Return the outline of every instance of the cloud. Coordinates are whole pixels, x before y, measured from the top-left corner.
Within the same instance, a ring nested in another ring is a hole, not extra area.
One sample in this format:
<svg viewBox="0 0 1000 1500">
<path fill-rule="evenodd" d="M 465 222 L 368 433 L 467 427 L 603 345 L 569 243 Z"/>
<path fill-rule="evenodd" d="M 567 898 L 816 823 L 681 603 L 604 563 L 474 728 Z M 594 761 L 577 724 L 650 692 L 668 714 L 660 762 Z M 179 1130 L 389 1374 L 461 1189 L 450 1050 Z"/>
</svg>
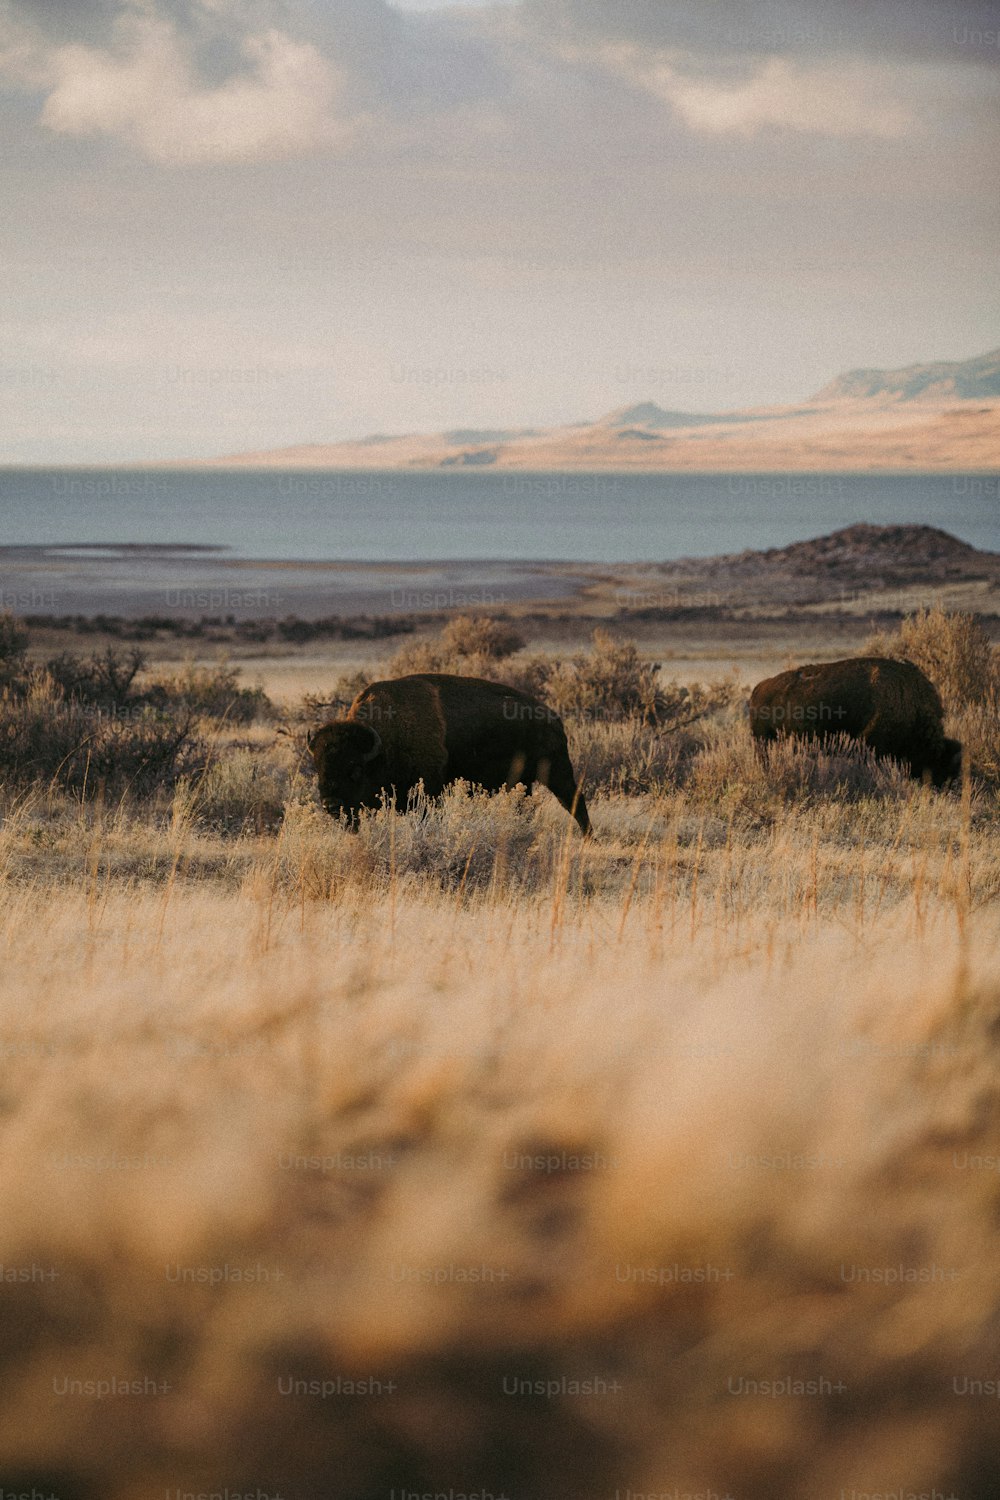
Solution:
<svg viewBox="0 0 1000 1500">
<path fill-rule="evenodd" d="M 408 15 L 381 0 L 93 0 L 80 0 L 79 11 L 64 0 L 0 0 L 0 73 L 17 86 L 43 96 L 41 123 L 55 134 L 117 138 L 156 162 L 167 164 L 253 160 L 301 155 L 317 149 L 340 152 L 370 126 L 384 141 L 399 140 L 399 125 L 452 119 L 455 128 L 477 132 L 496 119 L 498 102 L 511 93 L 510 68 L 493 40 L 477 31 L 477 20 L 491 7 Z"/>
<path fill-rule="evenodd" d="M 626 79 L 668 102 L 690 129 L 711 135 L 751 135 L 767 127 L 839 137 L 868 136 L 883 139 L 901 138 L 914 124 L 914 116 L 903 102 L 893 97 L 892 80 L 886 69 L 857 60 L 846 63 L 800 63 L 784 57 L 766 58 L 741 76 L 724 73 L 716 75 L 679 66 L 673 61 L 621 45 L 604 48 L 601 54 L 607 65 Z"/>
<path fill-rule="evenodd" d="M 844 0 L 752 0 L 708 6 L 689 0 L 534 0 L 476 5 L 394 0 L 67 0 L 0 0 L 0 70 L 43 97 L 41 123 L 55 134 L 114 138 L 162 164 L 264 160 L 316 153 L 341 154 L 352 145 L 424 161 L 483 148 L 522 149 L 529 160 L 562 134 L 574 135 L 596 120 L 605 139 L 656 123 L 657 105 L 676 154 L 687 140 L 806 136 L 891 142 L 925 131 L 928 109 L 948 113 L 961 95 L 970 111 L 990 73 L 961 65 L 979 58 L 971 44 L 959 43 L 983 12 L 981 0 L 971 0 L 960 29 L 953 6 L 929 7 L 929 0 L 876 0 L 862 12 Z M 916 60 L 921 51 L 949 52 L 946 68 Z M 930 75 L 936 71 L 978 80 L 969 90 Z"/>
<path fill-rule="evenodd" d="M 189 51 L 174 26 L 156 17 L 135 15 L 122 18 L 116 26 L 116 45 L 107 50 L 72 44 L 56 48 L 47 60 L 51 86 L 41 120 L 53 132 L 80 136 L 102 134 L 120 137 L 159 162 L 233 161 L 287 155 L 347 137 L 350 127 L 334 113 L 338 87 L 336 70 L 315 48 L 273 29 L 244 38 L 239 46 L 246 70 L 212 86 L 200 79 Z"/>
</svg>

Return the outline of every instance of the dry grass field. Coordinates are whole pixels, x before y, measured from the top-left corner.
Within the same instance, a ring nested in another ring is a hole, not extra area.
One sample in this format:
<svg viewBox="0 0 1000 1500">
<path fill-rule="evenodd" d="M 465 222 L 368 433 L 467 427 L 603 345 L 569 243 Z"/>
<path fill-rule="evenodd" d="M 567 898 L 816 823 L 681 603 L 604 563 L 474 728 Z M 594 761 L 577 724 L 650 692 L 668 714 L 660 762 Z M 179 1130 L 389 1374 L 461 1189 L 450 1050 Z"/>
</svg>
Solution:
<svg viewBox="0 0 1000 1500">
<path fill-rule="evenodd" d="M 765 767 L 753 757 L 738 683 L 669 685 L 623 645 L 606 642 L 550 675 L 588 791 L 596 838 L 586 843 L 548 794 L 450 792 L 437 804 L 367 815 L 355 836 L 319 810 L 297 732 L 317 706 L 283 707 L 288 733 L 234 678 L 73 676 L 16 678 L 16 642 L 0 722 L 5 771 L 0 828 L 0 1040 L 2 1089 L 0 1481 L 4 1492 L 93 1500 L 245 1494 L 297 1500 L 403 1500 L 414 1495 L 545 1500 L 696 1496 L 756 1500 L 922 1493 L 986 1500 L 997 1493 L 1000 1300 L 1000 713 L 975 676 L 996 666 L 976 632 L 938 616 L 911 626 L 909 650 L 935 648 L 950 724 L 971 749 L 964 786 L 939 794 L 851 747 L 780 746 Z M 70 748 L 43 778 L 23 770 L 42 733 Z M 490 634 L 454 631 L 437 650 L 476 649 L 488 670 Z M 497 662 L 498 675 L 542 671 L 516 652 Z"/>
</svg>

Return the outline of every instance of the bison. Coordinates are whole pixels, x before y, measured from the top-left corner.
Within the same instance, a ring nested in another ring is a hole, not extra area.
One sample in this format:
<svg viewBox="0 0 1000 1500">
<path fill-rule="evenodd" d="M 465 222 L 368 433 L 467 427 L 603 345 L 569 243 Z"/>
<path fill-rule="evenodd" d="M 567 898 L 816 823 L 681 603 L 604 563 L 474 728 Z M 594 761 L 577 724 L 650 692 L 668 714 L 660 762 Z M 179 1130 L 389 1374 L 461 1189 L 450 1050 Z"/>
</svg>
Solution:
<svg viewBox="0 0 1000 1500">
<path fill-rule="evenodd" d="M 317 773 L 320 797 L 326 810 L 355 824 L 360 808 L 378 808 L 384 795 L 402 812 L 411 792 L 421 780 L 427 793 L 434 796 L 459 778 L 493 791 L 522 782 L 530 791 L 536 782 L 549 788 L 587 836 L 591 831 L 586 805 L 571 764 L 563 724 L 555 712 L 527 694 L 509 686 L 474 677 L 429 673 L 415 674 L 371 684 L 357 695 L 344 718 L 326 724 L 309 733 L 307 741 Z"/>
<path fill-rule="evenodd" d="M 861 657 L 793 668 L 756 684 L 749 701 L 750 728 L 759 751 L 781 735 L 808 736 L 823 739 L 842 734 L 868 745 L 877 756 L 898 760 L 918 779 L 929 778 L 939 789 L 961 773 L 961 744 L 943 734 L 943 708 L 938 692 L 922 671 L 910 662 L 877 657 Z"/>
</svg>

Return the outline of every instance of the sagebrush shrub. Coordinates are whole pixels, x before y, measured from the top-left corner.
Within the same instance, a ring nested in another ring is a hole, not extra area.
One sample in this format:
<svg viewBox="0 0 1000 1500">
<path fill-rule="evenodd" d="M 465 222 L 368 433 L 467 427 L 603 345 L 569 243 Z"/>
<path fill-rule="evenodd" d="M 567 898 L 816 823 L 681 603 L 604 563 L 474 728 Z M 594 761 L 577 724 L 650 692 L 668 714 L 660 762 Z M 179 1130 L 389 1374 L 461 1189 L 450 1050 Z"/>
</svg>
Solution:
<svg viewBox="0 0 1000 1500">
<path fill-rule="evenodd" d="M 46 670 L 30 672 L 16 692 L 7 687 L 0 695 L 0 776 L 8 785 L 52 784 L 81 797 L 134 795 L 142 798 L 173 787 L 182 776 L 196 774 L 205 765 L 205 747 L 194 732 L 192 720 L 164 716 L 145 705 L 119 710 L 71 698 Z"/>
<path fill-rule="evenodd" d="M 437 639 L 424 639 L 405 644 L 387 663 L 384 675 L 394 677 L 416 673 L 437 672 L 486 677 L 492 680 L 509 680 L 499 663 L 506 667 L 509 659 L 524 647 L 524 640 L 510 622 L 486 616 L 460 615 L 446 624 Z"/>
<path fill-rule="evenodd" d="M 134 649 L 122 655 L 109 645 L 104 652 L 88 657 L 81 657 L 65 651 L 47 660 L 44 670 L 66 699 L 101 708 L 119 710 L 140 700 L 142 695 L 135 690 L 136 679 L 145 666 L 145 655 Z"/>
<path fill-rule="evenodd" d="M 371 894 L 395 884 L 401 888 L 426 886 L 453 891 L 527 892 L 547 889 L 562 858 L 583 858 L 584 844 L 555 801 L 545 793 L 529 797 L 523 786 L 489 796 L 460 781 L 446 789 L 440 798 L 428 799 L 420 787 L 413 792 L 406 814 L 389 805 L 362 811 L 356 832 L 330 817 L 299 792 L 290 798 L 275 850 L 272 878 L 281 885 L 302 890 L 309 897 L 330 898 L 359 883 Z"/>
<path fill-rule="evenodd" d="M 215 757 L 193 785 L 189 784 L 193 814 L 199 823 L 225 833 L 273 832 L 281 825 L 290 788 L 291 775 L 286 767 L 246 747 L 234 747 Z"/>
<path fill-rule="evenodd" d="M 241 686 L 238 668 L 224 661 L 212 667 L 197 667 L 191 662 L 178 672 L 171 674 L 162 674 L 154 678 L 143 696 L 146 700 L 160 708 L 224 721 L 241 726 L 259 720 L 268 720 L 274 717 L 274 709 L 263 688 Z"/>
<path fill-rule="evenodd" d="M 508 684 L 545 700 L 565 718 L 575 717 L 612 721 L 633 718 L 654 722 L 680 711 L 685 690 L 678 690 L 676 699 L 660 685 L 657 665 L 643 661 L 634 642 L 616 640 L 604 631 L 595 629 L 591 651 L 560 660 L 522 652 L 523 640 L 506 622 L 462 616 L 445 627 L 439 639 L 410 643 L 393 657 L 384 671 L 387 676 L 433 671 L 479 676 Z"/>
<path fill-rule="evenodd" d="M 991 696 L 957 710 L 951 716 L 949 728 L 963 745 L 971 774 L 1000 789 L 1000 696 Z"/>
<path fill-rule="evenodd" d="M 289 717 L 292 722 L 307 726 L 317 724 L 344 715 L 357 695 L 381 674 L 359 669 L 351 673 L 341 676 L 327 692 L 308 693 L 303 696 L 300 707 L 291 711 Z"/>
<path fill-rule="evenodd" d="M 982 623 L 972 614 L 934 608 L 921 610 L 904 618 L 895 634 L 872 636 L 864 647 L 865 654 L 880 655 L 909 661 L 921 669 L 937 689 L 947 710 L 953 712 L 1000 695 L 1000 654 L 992 646 Z"/>
<path fill-rule="evenodd" d="M 822 743 L 785 735 L 768 745 L 763 755 L 757 752 L 744 721 L 734 721 L 719 730 L 693 760 L 685 788 L 694 799 L 735 810 L 763 811 L 770 802 L 788 803 L 820 797 L 839 797 L 847 800 L 905 798 L 917 787 L 898 764 L 877 758 L 869 747 L 845 735 L 832 736 Z"/>
<path fill-rule="evenodd" d="M 685 736 L 631 719 L 610 720 L 568 719 L 568 736 L 571 759 L 586 796 L 598 791 L 613 794 L 620 793 L 635 795 L 659 791 L 677 782 L 688 742 Z"/>
<path fill-rule="evenodd" d="M 19 677 L 23 671 L 25 653 L 28 637 L 11 611 L 0 611 L 0 689 Z"/>
<path fill-rule="evenodd" d="M 212 667 L 197 667 L 191 662 L 179 671 L 148 676 L 146 655 L 138 648 L 123 652 L 110 645 L 102 652 L 83 657 L 65 650 L 47 659 L 41 669 L 63 699 L 120 714 L 148 708 L 182 717 L 205 717 L 241 724 L 274 718 L 273 706 L 262 688 L 242 686 L 237 668 L 225 660 Z M 0 686 L 8 686 L 15 695 L 28 695 L 33 679 L 25 664 L 26 637 L 12 616 L 0 616 Z"/>
<path fill-rule="evenodd" d="M 603 630 L 594 631 L 592 651 L 558 661 L 553 667 L 546 682 L 547 698 L 560 714 L 607 720 L 633 718 L 655 722 L 660 701 L 658 666 L 643 661 L 634 642 L 616 640 Z"/>
<path fill-rule="evenodd" d="M 472 890 L 491 886 L 496 890 L 545 888 L 550 882 L 561 851 L 568 845 L 579 856 L 582 841 L 547 792 L 531 796 L 520 786 L 488 796 L 459 781 L 431 801 L 419 790 L 413 794 L 405 816 L 388 807 L 362 815 L 357 836 L 374 870 L 400 877 L 423 877 L 444 888 Z"/>
<path fill-rule="evenodd" d="M 633 642 L 617 642 L 601 630 L 595 632 L 592 652 L 561 661 L 523 650 L 523 639 L 506 621 L 464 616 L 449 623 L 438 638 L 408 642 L 380 669 L 357 672 L 340 680 L 326 697 L 305 700 L 307 718 L 346 708 L 361 689 L 377 678 L 392 678 L 417 673 L 439 672 L 479 677 L 509 685 L 551 704 L 563 717 L 582 716 L 603 720 L 618 720 L 636 717 L 654 721 L 659 713 L 670 714 L 671 701 L 658 684 L 658 667 L 642 661 Z"/>
<path fill-rule="evenodd" d="M 461 657 L 483 657 L 495 660 L 503 660 L 524 648 L 525 641 L 513 624 L 508 621 L 487 616 L 459 615 L 446 625 L 441 633 L 441 644 L 446 654 Z"/>
<path fill-rule="evenodd" d="M 243 724 L 273 715 L 272 706 L 261 689 L 241 687 L 237 669 L 223 662 L 214 668 L 185 667 L 182 671 L 144 681 L 145 657 L 141 651 L 120 652 L 113 647 L 87 657 L 61 652 L 39 668 L 26 666 L 23 633 L 11 616 L 0 617 L 0 777 L 13 788 L 47 784 L 89 800 L 97 796 L 147 798 L 173 791 L 180 782 L 198 777 L 209 764 L 209 748 L 198 726 L 208 720 Z M 275 812 L 257 787 L 242 817 L 257 826 L 274 826 Z M 222 808 L 224 772 L 216 769 L 210 789 Z M 234 805 L 218 815 L 224 821 L 238 816 Z"/>
</svg>

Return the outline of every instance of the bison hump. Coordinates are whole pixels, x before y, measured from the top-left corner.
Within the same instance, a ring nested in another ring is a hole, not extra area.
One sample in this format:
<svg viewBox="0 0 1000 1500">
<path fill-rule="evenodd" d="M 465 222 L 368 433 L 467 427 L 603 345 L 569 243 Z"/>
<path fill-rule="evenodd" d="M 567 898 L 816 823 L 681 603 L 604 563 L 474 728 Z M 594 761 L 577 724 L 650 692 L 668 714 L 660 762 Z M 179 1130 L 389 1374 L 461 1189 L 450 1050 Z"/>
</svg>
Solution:
<svg viewBox="0 0 1000 1500">
<path fill-rule="evenodd" d="M 430 683 L 417 676 L 374 683 L 357 695 L 347 717 L 370 723 L 379 733 L 385 751 L 389 772 L 398 786 L 411 786 L 421 779 L 429 786 L 438 782 L 444 773 L 447 761 L 445 712 L 439 691 Z"/>
</svg>

